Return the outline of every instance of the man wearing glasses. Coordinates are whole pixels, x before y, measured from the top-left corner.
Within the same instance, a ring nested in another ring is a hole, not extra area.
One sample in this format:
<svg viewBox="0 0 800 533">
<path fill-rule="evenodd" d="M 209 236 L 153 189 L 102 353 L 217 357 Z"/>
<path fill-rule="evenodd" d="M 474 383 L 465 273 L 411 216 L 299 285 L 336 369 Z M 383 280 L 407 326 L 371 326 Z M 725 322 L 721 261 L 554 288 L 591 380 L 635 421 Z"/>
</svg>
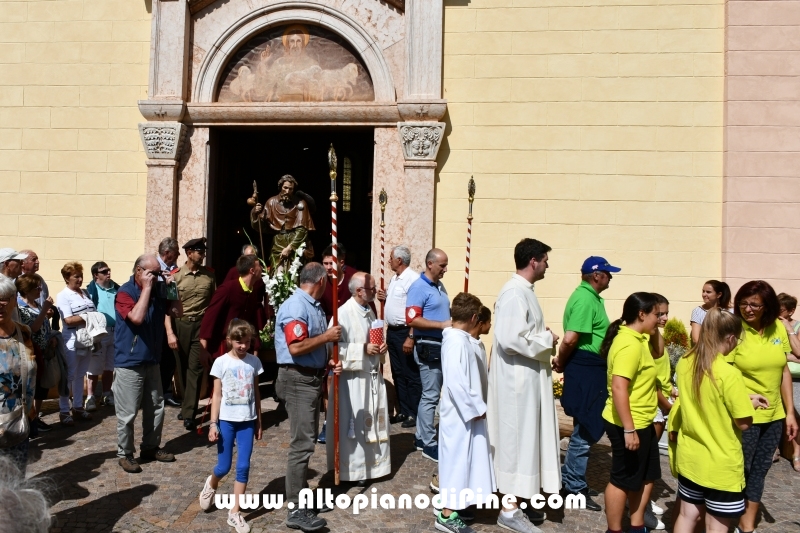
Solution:
<svg viewBox="0 0 800 533">
<path fill-rule="evenodd" d="M 169 344 L 174 352 L 177 371 L 177 384 L 183 395 L 179 419 L 183 419 L 185 430 L 190 431 L 197 428 L 195 418 L 204 371 L 201 361 L 200 325 L 216 289 L 214 273 L 203 265 L 206 254 L 206 238 L 196 238 L 187 242 L 183 247 L 187 257 L 187 261 L 174 276 L 180 299 L 183 305 L 183 316 L 174 320 L 174 332 L 171 325 L 167 325 L 167 336 Z"/>
<path fill-rule="evenodd" d="M 600 511 L 602 507 L 590 498 L 598 494 L 589 489 L 586 480 L 586 473 L 590 447 L 602 437 L 604 430 L 603 420 L 601 415 L 607 399 L 607 372 L 605 360 L 599 356 L 600 348 L 609 325 L 609 320 L 600 293 L 607 289 L 614 273 L 621 272 L 620 268 L 610 265 L 603 257 L 591 256 L 585 260 L 581 268 L 582 280 L 567 302 L 563 317 L 564 336 L 557 355 L 552 364 L 555 371 L 564 373 L 564 389 L 561 402 L 566 414 L 573 417 L 573 429 L 562 470 L 562 479 L 564 491 L 570 494 L 584 494 L 586 501 L 586 508 L 595 511 Z"/>
<path fill-rule="evenodd" d="M 111 271 L 107 263 L 100 261 L 91 266 L 91 272 L 94 280 L 88 284 L 87 291 L 97 310 L 105 316 L 107 335 L 101 339 L 100 348 L 97 352 L 92 353 L 87 375 L 89 384 L 86 405 L 86 411 L 96 411 L 97 406 L 94 396 L 94 392 L 98 377 L 102 374 L 103 397 L 102 404 L 108 406 L 114 406 L 112 387 L 114 364 L 114 335 L 115 319 L 114 302 L 120 286 L 111 279 Z"/>
<path fill-rule="evenodd" d="M 357 271 L 347 284 L 352 297 L 339 307 L 338 313 L 341 336 L 339 343 L 339 362 L 334 372 L 340 374 L 339 385 L 339 447 L 341 480 L 352 482 L 360 482 L 385 476 L 391 472 L 388 409 L 385 384 L 380 368 L 388 348 L 383 340 L 378 344 L 371 342 L 369 332 L 376 315 L 369 305 L 376 297 L 375 279 L 367 273 Z M 329 471 L 334 469 L 334 438 L 327 439 L 327 460 Z M 329 390 L 328 412 L 327 416 L 333 429 L 333 391 L 331 386 Z"/>
</svg>

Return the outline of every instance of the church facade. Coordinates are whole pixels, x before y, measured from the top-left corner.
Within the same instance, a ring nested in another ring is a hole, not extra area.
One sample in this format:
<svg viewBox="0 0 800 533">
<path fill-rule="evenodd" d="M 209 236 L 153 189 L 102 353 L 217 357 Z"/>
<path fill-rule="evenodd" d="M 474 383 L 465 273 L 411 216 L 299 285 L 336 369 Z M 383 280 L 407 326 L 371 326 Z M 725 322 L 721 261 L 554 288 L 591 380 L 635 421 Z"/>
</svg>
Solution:
<svg viewBox="0 0 800 533">
<path fill-rule="evenodd" d="M 246 224 L 254 180 L 262 201 L 277 193 L 277 178 L 289 172 L 316 201 L 315 224 L 319 244 L 326 242 L 330 228 L 327 147 L 336 149 L 341 238 L 360 267 L 380 273 L 380 191 L 386 190 L 385 245 L 409 244 L 417 269 L 430 246 L 442 247 L 451 257 L 445 281 L 453 295 L 462 287 L 467 225 L 467 181 L 476 180 L 469 289 L 490 304 L 513 268 L 512 247 L 522 237 L 535 237 L 553 246 L 547 278 L 537 287 L 549 321 L 557 324 L 584 257 L 600 254 L 623 269 L 608 292 L 610 316 L 616 316 L 626 295 L 636 290 L 659 291 L 673 302 L 672 313 L 686 321 L 706 278 L 726 279 L 734 290 L 746 279 L 768 279 L 778 291 L 800 294 L 795 258 L 800 250 L 799 60 L 800 2 L 732 0 L 339 0 L 23 0 L 0 6 L 0 182 L 6 207 L 0 217 L 4 245 L 37 250 L 46 278 L 60 287 L 59 267 L 68 260 L 108 261 L 121 281 L 136 256 L 171 235 L 182 243 L 197 236 L 209 236 L 211 262 L 230 266 L 241 243 L 258 238 Z"/>
</svg>

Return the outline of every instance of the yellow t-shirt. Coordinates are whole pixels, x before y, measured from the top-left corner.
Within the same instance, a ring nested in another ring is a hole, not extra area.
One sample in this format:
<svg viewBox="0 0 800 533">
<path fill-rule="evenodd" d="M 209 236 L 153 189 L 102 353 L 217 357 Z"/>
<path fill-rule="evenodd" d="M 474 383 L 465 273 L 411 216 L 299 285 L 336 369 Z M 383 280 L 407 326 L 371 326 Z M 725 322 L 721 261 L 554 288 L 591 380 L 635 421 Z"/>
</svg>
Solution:
<svg viewBox="0 0 800 533">
<path fill-rule="evenodd" d="M 613 342 L 608 354 L 607 367 L 607 386 L 609 395 L 602 415 L 605 420 L 620 427 L 624 427 L 613 403 L 612 390 L 612 376 L 616 375 L 629 379 L 628 391 L 631 411 L 635 429 L 643 429 L 651 425 L 656 415 L 657 404 L 656 387 L 656 367 L 649 348 L 649 335 L 641 334 L 625 326 L 621 326 L 619 331 Z"/>
<path fill-rule="evenodd" d="M 783 371 L 787 364 L 786 353 L 792 352 L 785 327 L 777 320 L 772 324 L 766 327 L 763 336 L 743 321 L 742 343 L 724 359 L 729 363 L 732 363 L 743 375 L 745 385 L 750 394 L 760 394 L 767 398 L 770 404 L 769 408 L 756 410 L 753 423 L 765 423 L 785 419 L 785 413 L 780 392 L 780 387 L 783 375 Z"/>
<path fill-rule="evenodd" d="M 663 395 L 667 399 L 669 399 L 672 393 L 671 368 L 669 357 L 665 350 L 664 354 L 659 358 L 653 358 L 656 370 L 656 378 Z"/>
<path fill-rule="evenodd" d="M 693 376 L 694 355 L 680 359 L 676 369 L 677 382 L 680 392 L 680 416 L 674 425 L 670 419 L 671 431 L 678 431 L 677 450 L 675 468 L 679 474 L 704 487 L 729 492 L 740 492 L 745 485 L 743 456 L 740 431 L 733 419 L 750 417 L 755 415 L 742 374 L 734 367 L 726 363 L 720 353 L 710 368 L 715 382 L 705 377 L 700 385 L 700 400 L 695 396 L 692 384 Z"/>
</svg>

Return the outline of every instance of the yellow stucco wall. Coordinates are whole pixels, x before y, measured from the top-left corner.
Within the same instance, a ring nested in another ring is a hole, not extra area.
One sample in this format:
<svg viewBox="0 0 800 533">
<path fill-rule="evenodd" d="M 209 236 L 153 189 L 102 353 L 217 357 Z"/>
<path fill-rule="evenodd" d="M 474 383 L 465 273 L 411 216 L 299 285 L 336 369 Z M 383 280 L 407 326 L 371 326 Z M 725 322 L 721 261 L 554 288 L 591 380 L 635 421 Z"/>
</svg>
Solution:
<svg viewBox="0 0 800 533">
<path fill-rule="evenodd" d="M 82 260 L 87 273 L 93 262 L 103 257 L 112 267 L 116 280 L 125 281 L 136 256 L 141 252 L 144 232 L 144 206 L 146 179 L 145 160 L 136 125 L 142 120 L 136 101 L 147 97 L 150 29 L 149 3 L 142 0 L 33 0 L 25 1 L 3 1 L 0 6 L 0 195 L 3 205 L 0 216 L 0 246 L 36 249 L 42 263 L 42 273 L 55 293 L 63 287 L 59 270 L 66 260 Z"/>
<path fill-rule="evenodd" d="M 471 290 L 490 305 L 513 269 L 513 246 L 523 237 L 538 238 L 553 247 L 547 278 L 536 287 L 549 324 L 559 331 L 564 304 L 579 280 L 578 270 L 584 258 L 595 253 L 624 268 L 604 294 L 611 320 L 620 315 L 623 300 L 634 290 L 662 292 L 671 302 L 671 314 L 688 323 L 691 308 L 699 304 L 702 281 L 720 275 L 722 177 L 724 4 L 719 0 L 658 1 L 654 0 L 445 0 L 444 93 L 449 108 L 447 139 L 439 155 L 435 242 L 449 253 L 452 267 L 445 280 L 453 294 L 462 289 L 467 206 L 466 185 L 471 174 L 478 185 L 473 234 Z"/>
</svg>

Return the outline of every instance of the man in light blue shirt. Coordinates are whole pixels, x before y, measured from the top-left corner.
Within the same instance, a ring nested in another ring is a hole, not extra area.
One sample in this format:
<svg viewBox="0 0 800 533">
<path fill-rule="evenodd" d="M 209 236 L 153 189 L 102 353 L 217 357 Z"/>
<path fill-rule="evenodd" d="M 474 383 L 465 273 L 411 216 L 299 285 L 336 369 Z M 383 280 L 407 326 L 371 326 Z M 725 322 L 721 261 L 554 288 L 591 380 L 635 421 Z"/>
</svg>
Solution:
<svg viewBox="0 0 800 533">
<path fill-rule="evenodd" d="M 103 405 L 114 406 L 113 394 L 111 390 L 114 366 L 114 330 L 116 313 L 114 308 L 115 300 L 119 285 L 112 280 L 109 266 L 104 262 L 100 261 L 95 263 L 91 268 L 93 279 L 87 286 L 87 291 L 97 310 L 105 316 L 107 335 L 101 339 L 100 349 L 92 354 L 87 374 L 89 385 L 86 406 L 86 411 L 95 411 L 97 406 L 94 397 L 94 392 L 98 377 L 102 374 L 103 394 Z"/>
<path fill-rule="evenodd" d="M 328 361 L 327 343 L 340 340 L 341 326 L 328 328 L 325 314 L 319 301 L 325 290 L 327 280 L 325 268 L 320 263 L 310 262 L 300 271 L 298 282 L 299 286 L 288 300 L 281 305 L 277 312 L 275 331 L 275 346 L 279 370 L 276 386 L 277 396 L 284 401 L 289 418 L 291 438 L 285 482 L 287 501 L 295 505 L 289 510 L 286 523 L 289 528 L 313 531 L 324 527 L 328 523 L 311 510 L 298 508 L 299 494 L 306 482 L 310 458 L 315 449 L 315 440 L 319 423 L 319 407 Z M 322 506 L 321 511 L 331 510 Z M 323 504 L 317 501 L 317 508 Z"/>
</svg>

